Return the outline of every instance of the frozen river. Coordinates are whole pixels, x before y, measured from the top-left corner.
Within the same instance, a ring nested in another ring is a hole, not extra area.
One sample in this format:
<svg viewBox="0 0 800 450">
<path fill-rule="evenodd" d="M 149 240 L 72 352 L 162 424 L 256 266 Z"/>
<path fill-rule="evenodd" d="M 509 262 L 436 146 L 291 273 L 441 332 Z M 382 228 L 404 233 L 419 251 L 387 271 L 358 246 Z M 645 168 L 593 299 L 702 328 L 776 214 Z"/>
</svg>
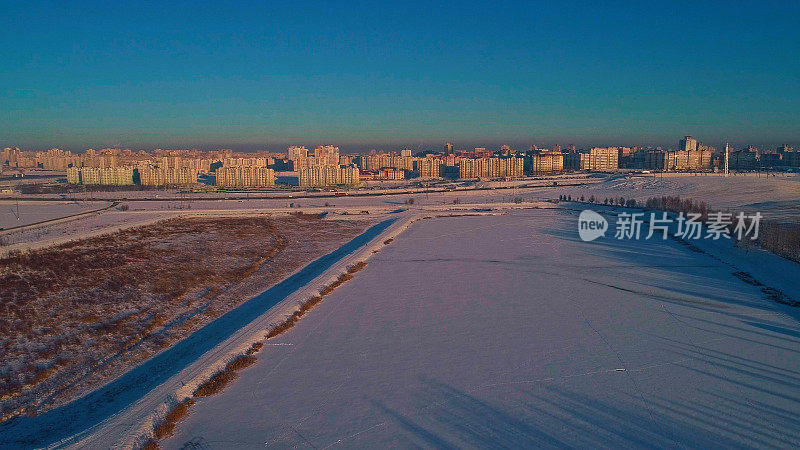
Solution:
<svg viewBox="0 0 800 450">
<path fill-rule="evenodd" d="M 443 218 L 420 221 L 372 258 L 365 270 L 324 299 L 323 303 L 289 332 L 269 342 L 254 365 L 220 395 L 199 400 L 163 447 L 179 448 L 189 441 L 199 447 L 388 447 L 652 446 L 725 447 L 758 446 L 796 447 L 800 444 L 800 330 L 796 310 L 767 300 L 759 288 L 736 277 L 727 264 L 673 241 L 618 241 L 606 238 L 588 244 L 577 239 L 575 214 L 553 209 L 520 211 L 501 216 Z"/>
</svg>

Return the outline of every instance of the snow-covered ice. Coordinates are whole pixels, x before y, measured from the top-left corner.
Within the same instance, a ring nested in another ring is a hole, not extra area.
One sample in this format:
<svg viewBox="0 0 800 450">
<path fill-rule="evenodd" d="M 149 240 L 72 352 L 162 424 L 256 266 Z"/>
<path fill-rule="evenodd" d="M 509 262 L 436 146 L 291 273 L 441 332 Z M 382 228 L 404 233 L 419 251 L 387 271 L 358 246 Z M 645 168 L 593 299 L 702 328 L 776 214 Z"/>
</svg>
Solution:
<svg viewBox="0 0 800 450">
<path fill-rule="evenodd" d="M 577 212 L 558 209 L 512 211 L 502 216 L 442 218 L 420 221 L 369 260 L 369 266 L 331 294 L 291 331 L 270 341 L 259 354 L 257 364 L 240 372 L 240 378 L 219 395 L 199 400 L 163 447 L 179 448 L 188 442 L 213 448 L 312 447 L 510 447 L 533 446 L 737 447 L 746 446 L 797 447 L 800 443 L 797 419 L 800 408 L 800 329 L 798 310 L 766 299 L 759 288 L 734 276 L 732 267 L 711 253 L 701 253 L 674 241 L 619 241 L 605 238 L 591 243 L 580 242 L 576 230 Z M 775 263 L 792 285 L 779 287 L 796 293 L 800 270 L 796 264 L 784 265 L 768 254 L 763 264 Z"/>
</svg>

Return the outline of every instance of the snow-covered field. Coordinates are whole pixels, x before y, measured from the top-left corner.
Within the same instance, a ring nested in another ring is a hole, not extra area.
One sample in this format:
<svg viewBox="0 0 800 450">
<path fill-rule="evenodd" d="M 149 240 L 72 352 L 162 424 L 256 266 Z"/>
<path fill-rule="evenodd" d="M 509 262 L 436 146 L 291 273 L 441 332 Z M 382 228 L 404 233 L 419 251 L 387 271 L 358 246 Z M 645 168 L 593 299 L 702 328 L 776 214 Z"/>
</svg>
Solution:
<svg viewBox="0 0 800 450">
<path fill-rule="evenodd" d="M 512 182 L 478 182 L 476 186 L 501 188 L 517 185 L 514 189 L 462 190 L 438 192 L 395 193 L 385 190 L 383 195 L 365 196 L 290 198 L 300 193 L 282 193 L 283 198 L 265 199 L 225 199 L 226 194 L 189 194 L 185 199 L 121 201 L 128 211 L 109 210 L 53 223 L 0 233 L 0 253 L 44 246 L 127 227 L 149 223 L 154 220 L 199 212 L 214 212 L 237 213 L 289 211 L 348 213 L 385 212 L 408 207 L 405 202 L 413 198 L 414 208 L 450 205 L 454 203 L 483 205 L 504 202 L 553 200 L 564 194 L 574 198 L 594 196 L 599 199 L 624 197 L 644 201 L 649 197 L 669 195 L 706 201 L 713 207 L 732 210 L 761 211 L 769 219 L 800 221 L 800 174 L 780 174 L 770 176 L 751 174 L 726 177 L 712 174 L 672 174 L 629 177 L 614 175 L 593 174 L 556 177 L 540 180 Z M 107 202 L 31 202 L 19 207 L 27 223 L 60 217 L 107 205 Z M 0 215 L 0 221 L 12 225 L 18 222 L 10 208 L 16 204 L 12 201 L 0 201 L 0 205 L 9 207 L 6 213 Z M 124 193 L 130 198 L 159 195 L 177 197 L 177 192 L 133 191 Z M 190 199 L 194 196 L 210 196 L 218 199 Z M 111 198 L 120 194 L 109 191 Z M 322 192 L 310 195 L 331 195 Z M 580 186 L 563 186 L 570 183 Z M 561 185 L 552 186 L 554 181 Z"/>
<path fill-rule="evenodd" d="M 515 189 L 461 190 L 442 192 L 390 193 L 386 191 L 369 191 L 373 193 L 383 192 L 387 195 L 305 198 L 292 198 L 288 196 L 309 193 L 283 193 L 284 198 L 264 199 L 224 199 L 228 194 L 189 194 L 185 199 L 121 201 L 128 211 L 111 210 L 29 228 L 2 232 L 0 252 L 48 245 L 84 236 L 150 222 L 154 220 L 201 211 L 222 211 L 228 213 L 255 211 L 271 211 L 338 212 L 359 213 L 363 210 L 382 212 L 408 207 L 405 202 L 413 198 L 414 208 L 449 205 L 455 202 L 465 204 L 484 204 L 510 202 L 515 200 L 536 201 L 556 199 L 561 195 L 570 195 L 574 198 L 594 196 L 599 199 L 624 197 L 644 201 L 649 197 L 667 195 L 706 201 L 713 207 L 732 210 L 761 211 L 766 218 L 800 222 L 800 174 L 778 174 L 774 176 L 743 174 L 727 177 L 711 174 L 672 174 L 629 177 L 614 175 L 593 174 L 557 177 L 542 180 L 511 182 L 478 182 L 476 186 L 501 188 L 517 185 Z M 105 202 L 32 202 L 21 202 L 20 212 L 27 223 L 60 217 L 109 204 Z M 16 203 L 12 201 L 0 201 L 0 206 L 7 207 L 7 212 L 0 215 L 0 221 L 10 226 L 19 223 L 11 209 Z M 124 194 L 130 198 L 159 195 L 163 197 L 178 196 L 176 192 L 131 191 Z M 190 199 L 194 196 L 210 196 L 218 199 Z M 110 199 L 121 193 L 109 192 Z M 331 195 L 322 192 L 310 195 Z M 563 186 L 572 183 L 581 186 Z M 552 186 L 554 181 L 561 185 Z"/>
<path fill-rule="evenodd" d="M 592 195 L 602 200 L 607 197 L 620 198 L 633 198 L 640 202 L 654 196 L 677 196 L 704 201 L 716 209 L 760 211 L 766 214 L 772 219 L 783 219 L 791 221 L 800 221 L 800 174 L 777 174 L 773 175 L 757 174 L 738 174 L 725 177 L 718 174 L 677 174 L 639 176 L 630 178 L 620 177 L 612 177 L 600 183 L 577 187 L 564 188 L 562 193 L 569 194 L 574 198 L 582 195 L 587 198 Z"/>
<path fill-rule="evenodd" d="M 101 209 L 111 204 L 105 201 L 73 202 L 62 202 L 54 201 L 50 202 L 42 201 L 0 201 L 0 229 L 28 225 L 34 223 Z"/>
<path fill-rule="evenodd" d="M 702 242 L 694 249 L 676 242 L 577 241 L 575 204 L 559 209 L 509 211 L 563 195 L 646 199 L 652 196 L 670 195 L 707 201 L 715 208 L 761 210 L 766 217 L 800 221 L 800 179 L 795 174 L 772 177 L 671 174 L 660 177 L 598 177 L 586 185 L 306 199 L 183 200 L 127 202 L 128 211 L 110 210 L 4 233 L 0 252 L 39 247 L 182 215 L 200 216 L 305 213 L 324 213 L 337 218 L 399 219 L 446 214 L 472 214 L 488 209 L 509 210 L 507 215 L 422 219 L 371 258 L 366 269 L 337 290 L 287 334 L 270 341 L 251 368 L 221 395 L 200 400 L 164 447 L 177 448 L 188 442 L 216 447 L 241 446 L 469 446 L 570 445 L 703 446 L 708 445 L 797 447 L 800 437 L 793 420 L 800 412 L 800 330 L 798 310 L 766 300 L 762 286 L 747 283 L 743 273 L 800 301 L 800 266 L 760 251 L 743 252 L 726 243 Z M 144 419 L 177 392 L 175 385 L 214 371 L 221 359 L 243 342 L 236 341 L 219 348 L 206 342 L 198 349 L 182 343 L 165 353 L 181 356 L 178 367 L 158 357 L 118 381 L 53 415 L 0 426 L 0 440 L 59 433 L 59 439 L 90 425 L 97 426 L 87 442 L 103 446 L 138 436 Z M 281 307 L 238 331 L 256 316 L 242 316 L 213 336 L 249 335 L 248 328 L 262 329 L 287 312 Z M 281 286 L 282 306 L 291 306 L 307 297 L 306 279 Z M 110 393 L 122 399 L 64 428 L 63 418 L 103 400 Z M 50 210 L 50 203 L 31 202 L 31 216 L 45 220 L 75 213 L 72 206 Z M 146 378 L 147 367 L 168 368 L 158 383 L 116 393 L 127 382 Z M 104 421 L 112 411 L 119 419 L 111 429 Z M 265 301 L 261 295 L 253 307 L 263 314 Z"/>
<path fill-rule="evenodd" d="M 419 221 L 369 260 L 369 266 L 331 294 L 291 331 L 268 342 L 255 365 L 240 372 L 240 378 L 219 395 L 198 400 L 171 439 L 161 442 L 165 448 L 180 448 L 188 442 L 198 448 L 327 447 L 501 447 L 544 446 L 729 447 L 756 446 L 796 448 L 800 443 L 797 417 L 800 412 L 800 315 L 796 309 L 766 300 L 761 289 L 732 274 L 757 260 L 763 271 L 752 275 L 795 296 L 800 290 L 798 265 L 765 254 L 748 255 L 730 246 L 703 244 L 703 253 L 674 241 L 619 241 L 605 238 L 588 244 L 577 239 L 575 212 L 561 209 L 523 210 L 500 216 L 442 218 Z M 764 279 L 771 269 L 782 272 L 782 278 Z"/>
</svg>

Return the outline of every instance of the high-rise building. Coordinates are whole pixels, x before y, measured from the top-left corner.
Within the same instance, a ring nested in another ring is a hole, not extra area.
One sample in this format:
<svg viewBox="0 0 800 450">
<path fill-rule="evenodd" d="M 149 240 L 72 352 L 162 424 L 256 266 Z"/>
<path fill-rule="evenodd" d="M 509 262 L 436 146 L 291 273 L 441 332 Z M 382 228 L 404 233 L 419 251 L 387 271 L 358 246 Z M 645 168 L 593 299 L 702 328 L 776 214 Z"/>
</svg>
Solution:
<svg viewBox="0 0 800 450">
<path fill-rule="evenodd" d="M 564 169 L 579 170 L 610 171 L 618 169 L 619 153 L 617 147 L 602 148 L 594 147 L 587 151 L 585 150 L 575 153 L 568 153 L 564 155 Z"/>
<path fill-rule="evenodd" d="M 320 160 L 324 160 L 326 165 L 338 165 L 339 161 L 339 155 L 340 151 L 338 147 L 331 145 L 324 146 L 319 146 L 315 148 L 314 152 L 314 156 Z"/>
<path fill-rule="evenodd" d="M 519 157 L 486 157 L 482 158 L 460 158 L 457 163 L 459 170 L 458 177 L 466 179 L 473 178 L 490 178 L 521 177 L 524 173 L 524 159 Z"/>
<path fill-rule="evenodd" d="M 275 182 L 275 178 L 273 169 L 262 166 L 224 166 L 216 169 L 216 185 L 223 187 L 261 187 L 274 186 Z"/>
<path fill-rule="evenodd" d="M 548 151 L 537 151 L 530 154 L 526 157 L 526 161 L 525 173 L 532 175 L 536 175 L 562 172 L 564 169 L 564 155 L 562 152 Z"/>
<path fill-rule="evenodd" d="M 453 153 L 454 147 L 452 143 L 448 142 L 446 142 L 445 145 L 445 154 L 448 155 L 454 154 Z"/>
<path fill-rule="evenodd" d="M 70 167 L 66 169 L 68 183 L 73 184 L 96 185 L 133 185 L 134 167 L 118 167 L 108 168 L 86 167 L 81 168 L 75 167 Z"/>
<path fill-rule="evenodd" d="M 693 151 L 697 150 L 697 146 L 698 144 L 697 140 L 693 139 L 692 136 L 685 136 L 683 139 L 679 141 L 679 150 L 684 151 Z"/>
<path fill-rule="evenodd" d="M 426 178 L 440 178 L 442 175 L 441 167 L 443 163 L 441 159 L 432 155 L 427 155 L 426 157 L 418 158 L 414 163 L 414 170 L 418 172 L 419 177 Z"/>
<path fill-rule="evenodd" d="M 198 172 L 190 167 L 154 167 L 149 165 L 137 167 L 137 171 L 139 176 L 139 181 L 142 186 L 188 185 L 196 183 Z"/>
<path fill-rule="evenodd" d="M 354 166 L 323 165 L 305 168 L 299 171 L 299 185 L 302 187 L 320 187 L 342 185 L 357 185 L 359 182 L 359 169 Z"/>
<path fill-rule="evenodd" d="M 287 159 L 291 160 L 295 160 L 308 157 L 308 149 L 304 146 L 289 146 L 287 152 Z"/>
</svg>

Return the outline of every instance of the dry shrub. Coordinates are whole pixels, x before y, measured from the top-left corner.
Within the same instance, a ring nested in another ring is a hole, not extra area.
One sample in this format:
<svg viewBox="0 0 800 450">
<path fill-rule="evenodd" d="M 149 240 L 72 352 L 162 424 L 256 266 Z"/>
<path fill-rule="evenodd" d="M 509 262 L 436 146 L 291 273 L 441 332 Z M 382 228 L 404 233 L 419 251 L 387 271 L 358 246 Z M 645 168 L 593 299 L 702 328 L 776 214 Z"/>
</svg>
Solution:
<svg viewBox="0 0 800 450">
<path fill-rule="evenodd" d="M 702 221 L 707 221 L 709 213 L 713 212 L 705 202 L 691 199 L 683 199 L 677 196 L 664 196 L 660 197 L 652 197 L 647 199 L 644 206 L 649 209 L 655 209 L 675 212 L 692 213 L 700 213 Z"/>
<path fill-rule="evenodd" d="M 241 355 L 235 359 L 226 366 L 226 370 L 238 371 L 245 368 L 250 366 L 256 362 L 258 358 L 248 355 Z"/>
<path fill-rule="evenodd" d="M 270 330 L 266 336 L 266 339 L 270 339 L 284 333 L 293 327 L 303 314 L 299 311 L 295 311 L 292 315 L 287 318 L 286 320 Z"/>
<path fill-rule="evenodd" d="M 246 351 L 245 355 L 252 355 L 259 352 L 262 348 L 263 348 L 264 344 L 260 342 L 257 342 L 252 344 L 250 348 Z"/>
<path fill-rule="evenodd" d="M 331 293 L 332 293 L 335 288 L 333 285 L 323 287 L 320 291 L 320 294 L 323 296 L 327 295 Z"/>
<path fill-rule="evenodd" d="M 758 239 L 751 241 L 749 237 L 744 237 L 738 242 L 739 246 L 747 249 L 752 242 L 759 247 L 773 253 L 779 256 L 796 262 L 800 262 L 800 225 L 794 224 L 776 222 L 762 219 L 759 225 L 759 232 Z"/>
<path fill-rule="evenodd" d="M 141 448 L 141 450 L 159 450 L 162 448 L 161 447 L 157 441 L 153 439 L 148 439 Z"/>
<path fill-rule="evenodd" d="M 189 407 L 195 403 L 194 400 L 186 399 L 178 404 L 171 410 L 167 414 L 162 422 L 154 431 L 154 437 L 157 439 L 162 439 L 173 434 L 177 422 L 187 415 Z"/>
<path fill-rule="evenodd" d="M 366 267 L 367 263 L 363 261 L 361 261 L 353 265 L 348 268 L 348 273 L 352 274 L 357 272 L 361 270 Z"/>
<path fill-rule="evenodd" d="M 767 220 L 762 218 L 759 224 L 759 232 L 757 240 L 751 240 L 749 236 L 744 236 L 740 241 L 734 237 L 737 245 L 748 251 L 751 245 L 755 245 L 776 255 L 800 263 L 800 225 Z M 718 212 L 712 209 L 704 202 L 672 196 L 665 196 L 661 197 L 650 197 L 644 205 L 648 208 L 675 212 L 692 213 L 700 213 L 702 221 L 707 221 L 709 213 Z M 734 228 L 732 224 L 728 226 L 728 231 L 733 235 Z M 750 218 L 745 223 L 750 226 Z"/>
<path fill-rule="evenodd" d="M 270 330 L 265 338 L 270 339 L 284 333 L 290 329 L 309 311 L 318 305 L 323 300 L 322 296 L 332 293 L 334 290 L 345 282 L 351 280 L 353 277 L 352 273 L 356 272 L 367 265 L 363 262 L 359 262 L 348 269 L 348 273 L 343 274 L 335 281 L 331 284 L 325 287 L 320 291 L 320 295 L 311 298 L 305 302 L 301 303 L 299 309 L 293 313 L 285 320 Z"/>
<path fill-rule="evenodd" d="M 310 299 L 301 305 L 300 309 L 301 315 L 303 315 L 307 312 L 314 308 L 316 306 L 322 301 L 322 297 L 320 296 L 315 296 Z"/>
<path fill-rule="evenodd" d="M 303 316 L 322 301 L 322 296 L 315 296 L 303 303 L 301 303 L 299 309 L 291 314 L 288 318 L 268 332 L 266 339 L 272 338 L 284 333 L 293 327 L 300 319 Z"/>
<path fill-rule="evenodd" d="M 331 284 L 323 288 L 320 292 L 321 295 L 327 295 L 334 291 L 334 290 L 345 282 L 353 278 L 353 277 L 350 273 L 346 273 L 341 275 L 338 279 Z"/>
<path fill-rule="evenodd" d="M 204 397 L 214 395 L 222 391 L 229 384 L 236 379 L 238 371 L 251 365 L 256 362 L 256 357 L 249 355 L 241 355 L 228 363 L 224 369 L 217 373 L 208 380 L 199 386 L 193 393 L 193 397 Z"/>
<path fill-rule="evenodd" d="M 36 372 L 33 380 L 33 384 L 37 384 L 45 380 L 50 377 L 57 372 L 58 368 L 56 365 L 50 367 Z"/>
</svg>

